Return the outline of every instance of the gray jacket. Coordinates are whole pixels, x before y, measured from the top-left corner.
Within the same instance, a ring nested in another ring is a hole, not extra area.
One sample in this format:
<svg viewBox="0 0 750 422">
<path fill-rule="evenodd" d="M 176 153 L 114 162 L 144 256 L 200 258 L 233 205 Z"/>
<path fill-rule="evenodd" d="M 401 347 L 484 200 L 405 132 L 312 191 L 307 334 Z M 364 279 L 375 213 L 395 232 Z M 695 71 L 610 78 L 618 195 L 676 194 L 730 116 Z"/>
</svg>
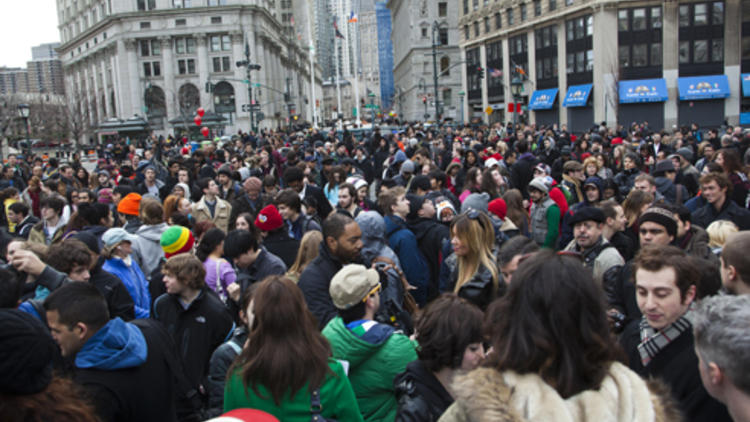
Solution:
<svg viewBox="0 0 750 422">
<path fill-rule="evenodd" d="M 158 266 L 162 258 L 164 258 L 164 252 L 160 245 L 160 240 L 161 236 L 168 227 L 167 223 L 162 223 L 155 225 L 143 225 L 139 227 L 135 234 L 137 238 L 132 245 L 132 255 L 150 282 L 151 274 Z"/>
</svg>

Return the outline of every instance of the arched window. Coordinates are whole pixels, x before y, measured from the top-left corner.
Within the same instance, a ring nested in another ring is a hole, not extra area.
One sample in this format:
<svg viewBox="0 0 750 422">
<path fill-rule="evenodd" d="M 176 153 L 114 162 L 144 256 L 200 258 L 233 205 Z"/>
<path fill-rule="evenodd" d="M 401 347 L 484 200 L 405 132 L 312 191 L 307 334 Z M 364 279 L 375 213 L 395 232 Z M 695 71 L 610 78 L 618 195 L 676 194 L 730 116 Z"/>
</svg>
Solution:
<svg viewBox="0 0 750 422">
<path fill-rule="evenodd" d="M 190 83 L 186 83 L 180 87 L 178 92 L 180 113 L 185 116 L 192 116 L 200 106 L 200 94 L 198 88 L 194 85 Z"/>
<path fill-rule="evenodd" d="M 448 70 L 450 67 L 450 58 L 447 56 L 440 58 L 440 64 L 441 76 L 446 76 L 450 75 L 450 71 Z"/>
<path fill-rule="evenodd" d="M 232 113 L 236 112 L 235 95 L 233 86 L 229 82 L 221 81 L 215 85 L 214 92 L 214 111 L 217 113 Z"/>
<path fill-rule="evenodd" d="M 147 110 L 148 117 L 164 117 L 167 113 L 167 109 L 164 90 L 157 86 L 152 86 L 147 88 L 145 94 L 145 103 Z"/>
</svg>

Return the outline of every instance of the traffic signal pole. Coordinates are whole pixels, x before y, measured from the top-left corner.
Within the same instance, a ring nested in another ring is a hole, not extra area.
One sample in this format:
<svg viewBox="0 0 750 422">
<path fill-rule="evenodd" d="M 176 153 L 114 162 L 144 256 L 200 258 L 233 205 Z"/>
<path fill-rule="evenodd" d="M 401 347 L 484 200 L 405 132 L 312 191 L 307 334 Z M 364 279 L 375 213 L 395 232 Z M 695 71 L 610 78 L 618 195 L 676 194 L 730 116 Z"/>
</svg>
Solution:
<svg viewBox="0 0 750 422">
<path fill-rule="evenodd" d="M 255 120 L 255 106 L 253 96 L 251 74 L 251 70 L 260 70 L 261 66 L 257 64 L 252 64 L 250 61 L 250 52 L 249 43 L 246 38 L 245 53 L 245 60 L 237 61 L 236 63 L 237 67 L 246 67 L 246 73 L 248 89 L 248 93 L 250 108 L 249 112 L 250 114 L 250 121 L 251 131 L 257 132 L 257 126 Z"/>
</svg>

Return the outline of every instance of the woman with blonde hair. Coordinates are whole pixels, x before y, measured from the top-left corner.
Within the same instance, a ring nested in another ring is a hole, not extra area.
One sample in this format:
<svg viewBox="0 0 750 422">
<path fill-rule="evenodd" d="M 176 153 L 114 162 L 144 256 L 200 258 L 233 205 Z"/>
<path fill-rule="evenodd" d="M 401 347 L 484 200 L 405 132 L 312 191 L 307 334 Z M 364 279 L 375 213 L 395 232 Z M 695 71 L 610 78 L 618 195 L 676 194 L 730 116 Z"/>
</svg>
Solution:
<svg viewBox="0 0 750 422">
<path fill-rule="evenodd" d="M 491 219 L 484 213 L 476 210 L 470 210 L 459 215 L 452 221 L 450 229 L 453 252 L 446 260 L 446 266 L 449 271 L 448 288 L 459 296 L 466 299 L 482 309 L 486 309 L 490 302 L 502 292 L 499 285 L 499 278 L 494 256 L 493 249 L 495 243 L 494 230 Z"/>
<path fill-rule="evenodd" d="M 709 237 L 709 241 L 708 246 L 715 255 L 720 256 L 722 252 L 723 247 L 730 235 L 739 231 L 738 226 L 730 220 L 717 220 L 709 224 L 710 225 L 705 229 Z"/>
<path fill-rule="evenodd" d="M 286 274 L 286 276 L 296 283 L 298 281 L 301 274 L 309 263 L 317 257 L 319 253 L 319 247 L 323 239 L 322 232 L 315 230 L 311 230 L 304 235 L 301 240 L 295 261 Z"/>
</svg>

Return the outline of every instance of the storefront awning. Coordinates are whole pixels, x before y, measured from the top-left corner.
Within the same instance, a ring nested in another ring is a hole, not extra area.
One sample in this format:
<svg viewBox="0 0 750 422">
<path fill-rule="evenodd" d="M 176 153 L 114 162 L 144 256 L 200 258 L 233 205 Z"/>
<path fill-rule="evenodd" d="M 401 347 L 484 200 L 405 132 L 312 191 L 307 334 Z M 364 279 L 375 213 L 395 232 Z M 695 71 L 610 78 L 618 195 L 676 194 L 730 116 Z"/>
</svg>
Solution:
<svg viewBox="0 0 750 422">
<path fill-rule="evenodd" d="M 592 88 L 592 84 L 584 84 L 582 85 L 575 85 L 569 87 L 565 98 L 563 102 L 563 106 L 568 107 L 583 107 L 587 105 L 588 98 L 590 94 Z"/>
<path fill-rule="evenodd" d="M 709 75 L 705 76 L 685 77 L 678 78 L 679 100 L 701 100 L 730 97 L 730 93 L 728 79 L 726 75 Z"/>
<path fill-rule="evenodd" d="M 746 97 L 750 97 L 750 73 L 746 73 L 741 75 L 742 85 L 743 96 Z"/>
<path fill-rule="evenodd" d="M 530 99 L 528 108 L 531 110 L 547 110 L 553 108 L 558 91 L 558 88 L 551 88 L 553 89 L 538 90 L 533 93 Z"/>
<path fill-rule="evenodd" d="M 661 102 L 668 100 L 668 93 L 665 79 L 645 79 L 643 80 L 627 80 L 619 82 L 619 103 Z"/>
</svg>

